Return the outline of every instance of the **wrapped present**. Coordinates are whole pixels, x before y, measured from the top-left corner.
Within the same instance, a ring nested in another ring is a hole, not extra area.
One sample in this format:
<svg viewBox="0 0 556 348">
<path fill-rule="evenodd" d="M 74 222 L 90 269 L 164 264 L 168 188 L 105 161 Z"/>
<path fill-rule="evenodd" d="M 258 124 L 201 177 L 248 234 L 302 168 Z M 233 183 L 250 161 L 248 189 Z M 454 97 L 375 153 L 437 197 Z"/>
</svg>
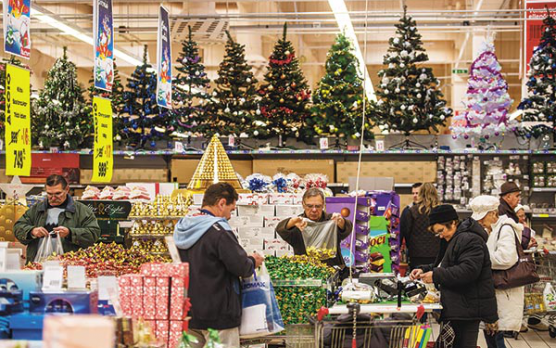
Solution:
<svg viewBox="0 0 556 348">
<path fill-rule="evenodd" d="M 157 320 L 156 323 L 155 335 L 157 339 L 163 343 L 167 346 L 169 339 L 169 332 L 170 326 L 169 324 L 170 322 L 166 320 Z"/>
<path fill-rule="evenodd" d="M 156 288 L 156 278 L 152 277 L 144 277 L 143 298 L 143 303 L 144 319 L 156 319 L 156 295 L 157 297 Z"/>
<path fill-rule="evenodd" d="M 120 305 L 125 316 L 132 316 L 131 293 L 131 280 L 130 275 L 119 276 L 118 281 L 119 287 Z"/>
<path fill-rule="evenodd" d="M 185 317 L 186 313 L 184 313 L 185 289 L 185 278 L 175 277 L 171 279 L 171 288 L 170 311 L 170 319 L 175 320 L 181 320 Z"/>
<path fill-rule="evenodd" d="M 174 348 L 172 347 L 177 347 L 177 346 L 180 341 L 182 337 L 182 334 L 184 330 L 183 325 L 184 322 L 180 320 L 179 321 L 173 320 L 171 322 L 170 320 L 169 341 L 169 347 Z"/>
<path fill-rule="evenodd" d="M 156 280 L 156 320 L 168 320 L 169 302 L 170 278 L 162 277 L 158 277 Z"/>
</svg>

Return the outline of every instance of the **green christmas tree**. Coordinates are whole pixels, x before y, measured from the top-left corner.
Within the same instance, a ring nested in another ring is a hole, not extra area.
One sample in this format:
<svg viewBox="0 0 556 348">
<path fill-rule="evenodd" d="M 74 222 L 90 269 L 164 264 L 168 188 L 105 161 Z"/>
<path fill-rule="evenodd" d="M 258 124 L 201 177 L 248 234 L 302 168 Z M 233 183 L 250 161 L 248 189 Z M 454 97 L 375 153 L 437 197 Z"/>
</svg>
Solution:
<svg viewBox="0 0 556 348">
<path fill-rule="evenodd" d="M 192 32 L 191 27 L 188 27 L 189 32 L 188 39 L 182 42 L 182 50 L 177 61 L 176 69 L 178 70 L 178 74 L 173 81 L 173 117 L 176 122 L 176 131 L 182 134 L 191 134 L 202 133 L 206 127 L 207 113 L 210 97 L 206 91 L 210 86 L 210 80 L 207 76 L 204 65 L 202 64 L 197 44 L 192 38 Z"/>
<path fill-rule="evenodd" d="M 90 86 L 88 91 L 90 102 L 92 102 L 94 96 L 111 99 L 112 110 L 113 114 L 113 128 L 114 140 L 118 142 L 122 141 L 121 135 L 119 134 L 123 127 L 123 119 L 121 114 L 125 105 L 124 96 L 124 87 L 114 58 L 114 75 L 112 89 L 111 93 L 94 87 L 94 78 L 89 79 Z"/>
<path fill-rule="evenodd" d="M 315 92 L 313 98 L 312 118 L 307 122 L 309 126 L 313 126 L 317 134 L 333 136 L 346 139 L 350 137 L 355 139 L 361 137 L 361 126 L 365 96 L 363 86 L 363 81 L 361 77 L 359 63 L 353 52 L 354 48 L 352 43 L 343 33 L 339 33 L 328 53 L 325 65 L 326 73 L 319 83 L 318 88 Z M 365 129 L 370 130 L 370 125 L 365 119 Z M 372 137 L 372 133 L 366 132 L 368 138 Z"/>
<path fill-rule="evenodd" d="M 266 73 L 264 77 L 265 82 L 259 91 L 261 96 L 260 109 L 256 110 L 256 121 L 257 129 L 253 134 L 261 138 L 266 138 L 272 135 L 282 136 L 284 140 L 292 136 L 310 141 L 315 131 L 306 125 L 306 120 L 310 115 L 309 105 L 311 92 L 301 69 L 292 44 L 287 38 L 287 24 L 284 24 L 283 35 L 278 41 L 270 58 Z"/>
<path fill-rule="evenodd" d="M 7 64 L 9 64 L 21 67 L 29 68 L 23 64 L 17 57 L 12 55 L 8 60 L 4 58 L 0 65 L 0 139 L 4 139 L 4 135 L 5 131 L 4 132 L 5 109 L 5 97 L 6 75 L 6 68 Z"/>
<path fill-rule="evenodd" d="M 536 138 L 546 135 L 554 135 L 556 124 L 556 82 L 555 78 L 556 74 L 556 21 L 547 9 L 547 16 L 543 21 L 541 42 L 534 51 L 533 55 L 529 64 L 530 69 L 528 73 L 529 78 L 527 84 L 528 95 L 519 104 L 518 109 L 523 110 L 522 123 L 522 128 L 517 130 L 517 134 L 529 138 L 533 137 Z"/>
<path fill-rule="evenodd" d="M 135 148 L 143 148 L 149 143 L 152 148 L 156 147 L 156 140 L 169 139 L 169 135 L 173 130 L 171 114 L 168 110 L 162 110 L 157 106 L 156 95 L 157 76 L 152 67 L 147 61 L 147 46 L 144 47 L 143 65 L 137 66 L 128 82 L 123 96 L 124 104 L 122 112 L 123 128 L 121 132 L 121 136 L 126 142 L 128 146 Z"/>
<path fill-rule="evenodd" d="M 253 125 L 255 112 L 257 108 L 256 95 L 256 85 L 257 81 L 252 72 L 252 68 L 247 62 L 245 58 L 245 51 L 244 46 L 234 41 L 228 31 L 226 31 L 228 39 L 226 45 L 226 54 L 219 67 L 218 73 L 219 77 L 215 81 L 216 87 L 212 95 L 215 101 L 212 105 L 211 115 L 205 132 L 206 137 L 218 132 L 221 135 L 229 135 L 242 136 L 254 134 L 255 127 Z"/>
<path fill-rule="evenodd" d="M 64 46 L 62 58 L 57 59 L 54 65 L 48 73 L 44 89 L 40 91 L 38 99 L 32 102 L 32 142 L 42 148 L 47 148 L 53 146 L 66 150 L 88 147 L 92 145 L 93 120 L 91 118 L 91 108 L 85 100 L 83 95 L 84 91 L 77 81 L 76 65 L 67 59 L 67 48 Z"/>
<path fill-rule="evenodd" d="M 420 130 L 437 131 L 439 126 L 445 125 L 446 119 L 452 115 L 452 110 L 446 107 L 446 102 L 439 87 L 439 80 L 435 78 L 431 68 L 422 66 L 428 59 L 414 20 L 405 13 L 408 8 L 404 7 L 404 13 L 396 27 L 397 36 L 389 40 L 390 46 L 387 53 L 384 57 L 383 63 L 387 68 L 379 71 L 379 76 L 381 80 L 376 92 L 378 101 L 372 105 L 372 120 L 384 131 L 401 131 L 407 136 L 412 132 Z"/>
</svg>

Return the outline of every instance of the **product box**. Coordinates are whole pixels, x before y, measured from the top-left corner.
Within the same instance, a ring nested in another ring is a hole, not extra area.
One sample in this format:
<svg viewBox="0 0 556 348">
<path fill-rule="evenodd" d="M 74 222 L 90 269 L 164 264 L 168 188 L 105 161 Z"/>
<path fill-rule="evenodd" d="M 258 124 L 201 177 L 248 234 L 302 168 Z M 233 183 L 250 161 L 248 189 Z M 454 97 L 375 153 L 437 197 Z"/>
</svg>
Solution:
<svg viewBox="0 0 556 348">
<path fill-rule="evenodd" d="M 232 216 L 230 220 L 228 220 L 229 225 L 232 227 L 238 228 L 247 227 L 256 227 L 254 228 L 260 227 L 262 228 L 264 224 L 263 216 L 257 215 L 244 215 L 242 216 Z"/>
<path fill-rule="evenodd" d="M 158 320 L 156 321 L 155 334 L 156 338 L 163 342 L 166 345 L 168 343 L 169 337 L 170 322 L 167 320 Z"/>
<path fill-rule="evenodd" d="M 255 228 L 253 227 L 243 227 L 238 230 L 240 237 L 245 238 L 271 239 L 273 239 L 275 235 L 274 231 L 276 231 L 272 228 L 260 227 Z"/>
<path fill-rule="evenodd" d="M 264 216 L 264 227 L 273 228 L 275 229 L 280 222 L 286 219 L 291 218 L 291 216 Z"/>
<path fill-rule="evenodd" d="M 185 291 L 185 278 L 173 277 L 171 280 L 170 303 L 170 320 L 181 320 L 185 318 L 187 314 L 187 310 L 185 307 L 186 296 Z"/>
<path fill-rule="evenodd" d="M 269 200 L 269 194 L 267 193 L 239 193 L 238 196 L 238 201 L 235 203 L 238 205 L 267 205 Z"/>
<path fill-rule="evenodd" d="M 280 204 L 293 205 L 297 205 L 302 204 L 302 198 L 303 194 L 289 193 L 270 193 L 269 196 L 269 204 L 276 205 Z"/>
<path fill-rule="evenodd" d="M 169 341 L 169 347 L 177 347 L 177 346 L 181 339 L 183 331 L 187 329 L 184 326 L 183 321 L 172 320 L 171 322 L 170 320 Z"/>
<path fill-rule="evenodd" d="M 201 206 L 203 201 L 204 195 L 205 194 L 194 194 L 192 195 L 193 201 L 193 205 L 197 205 Z"/>
<path fill-rule="evenodd" d="M 361 170 L 360 177 L 393 177 L 395 183 L 436 182 L 437 161 L 370 161 L 361 163 Z M 335 182 L 341 182 L 348 183 L 350 177 L 357 177 L 357 172 L 358 162 L 337 162 L 336 169 L 337 177 Z"/>
<path fill-rule="evenodd" d="M 304 213 L 304 210 L 302 205 L 276 205 L 275 208 L 276 208 L 275 213 L 276 216 L 286 216 L 288 217 L 297 216 Z"/>
<path fill-rule="evenodd" d="M 143 314 L 144 318 L 150 320 L 155 319 L 156 315 L 156 295 L 157 297 L 156 288 L 156 282 L 157 278 L 153 277 L 143 277 Z"/>
<path fill-rule="evenodd" d="M 42 286 L 43 274 L 43 270 L 18 270 L 16 271 L 8 271 L 0 273 L 0 292 L 22 291 L 23 301 L 29 301 L 29 296 L 30 292 L 40 290 Z"/>
<path fill-rule="evenodd" d="M 17 339 L 32 340 L 42 340 L 43 336 L 43 323 L 45 316 L 44 314 L 32 313 L 25 312 L 12 315 L 9 317 L 9 327 L 12 333 L 12 339 L 17 340 Z"/>
<path fill-rule="evenodd" d="M 98 300 L 98 293 L 95 291 L 69 292 L 52 292 L 46 293 L 38 291 L 30 293 L 30 306 L 29 311 L 32 313 L 56 313 L 79 314 L 89 314 L 97 312 Z"/>
<path fill-rule="evenodd" d="M 77 347 L 84 348 L 109 348 L 114 347 L 116 326 L 115 321 L 109 318 L 97 315 L 81 315 L 77 316 L 45 316 L 44 323 L 43 348 L 73 348 Z"/>
<path fill-rule="evenodd" d="M 164 277 L 157 277 L 156 280 L 156 311 L 155 318 L 158 320 L 169 320 L 170 286 L 170 278 Z"/>
<path fill-rule="evenodd" d="M 70 184 L 78 184 L 80 181 L 80 158 L 79 154 L 59 153 L 35 153 L 31 154 L 31 163 L 32 163 L 30 176 L 26 177 L 20 177 L 22 183 L 28 183 L 43 184 L 48 176 L 54 174 L 58 174 L 64 176 Z"/>
<path fill-rule="evenodd" d="M 262 221 L 262 216 L 275 216 L 275 207 L 272 205 L 242 205 L 238 204 L 237 207 L 238 212 L 238 216 L 257 216 L 261 217 L 261 223 Z"/>
<path fill-rule="evenodd" d="M 329 182 L 336 182 L 335 177 L 335 162 L 331 159 L 253 159 L 253 173 L 259 173 L 263 175 L 273 176 L 277 173 L 289 174 L 290 173 L 295 173 L 301 177 L 307 174 L 314 173 L 322 173 L 328 177 Z"/>
</svg>

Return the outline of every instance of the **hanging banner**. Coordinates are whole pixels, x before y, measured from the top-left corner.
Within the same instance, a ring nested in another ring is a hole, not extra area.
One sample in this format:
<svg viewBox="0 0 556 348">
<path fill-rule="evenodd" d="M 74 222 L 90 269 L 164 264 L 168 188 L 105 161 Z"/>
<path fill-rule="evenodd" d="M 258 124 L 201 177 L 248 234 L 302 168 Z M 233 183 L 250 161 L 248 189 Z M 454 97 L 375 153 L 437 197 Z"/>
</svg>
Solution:
<svg viewBox="0 0 556 348">
<path fill-rule="evenodd" d="M 26 59 L 30 58 L 31 47 L 30 32 L 30 18 L 31 0 L 3 0 L 3 7 L 4 51 Z"/>
<path fill-rule="evenodd" d="M 93 101 L 94 133 L 94 144 L 93 167 L 93 171 L 92 182 L 111 182 L 113 171 L 113 126 L 111 100 L 94 96 Z"/>
<path fill-rule="evenodd" d="M 94 47 L 94 87 L 108 91 L 112 90 L 114 74 L 113 64 L 114 44 L 113 27 L 112 0 L 94 0 L 94 24 L 93 22 L 95 46 Z"/>
<path fill-rule="evenodd" d="M 158 31 L 157 50 L 157 104 L 162 107 L 167 108 L 171 108 L 172 88 L 171 61 L 171 44 L 169 28 L 169 12 L 162 6 L 160 6 Z"/>
<path fill-rule="evenodd" d="M 6 154 L 6 175 L 29 176 L 31 171 L 31 133 L 30 129 L 31 125 L 30 118 L 30 71 L 7 63 L 6 69 L 5 104 L 5 132 Z"/>
<path fill-rule="evenodd" d="M 556 1 L 549 1 L 527 0 L 525 4 L 526 10 L 524 32 L 524 40 L 525 44 L 524 46 L 525 52 L 524 57 L 525 73 L 529 72 L 529 64 L 533 55 L 534 49 L 539 45 L 542 34 L 542 24 L 543 20 L 546 16 L 546 8 L 548 8 L 553 16 L 554 16 L 556 9 Z"/>
</svg>

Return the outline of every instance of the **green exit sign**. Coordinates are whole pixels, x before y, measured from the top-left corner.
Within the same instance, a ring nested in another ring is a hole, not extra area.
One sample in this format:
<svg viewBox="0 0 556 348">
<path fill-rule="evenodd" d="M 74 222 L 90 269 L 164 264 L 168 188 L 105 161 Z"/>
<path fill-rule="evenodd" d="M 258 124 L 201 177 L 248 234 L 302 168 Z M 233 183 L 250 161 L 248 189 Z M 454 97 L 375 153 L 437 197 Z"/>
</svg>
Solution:
<svg viewBox="0 0 556 348">
<path fill-rule="evenodd" d="M 468 69 L 464 68 L 465 69 L 452 69 L 452 74 L 468 74 Z"/>
</svg>

